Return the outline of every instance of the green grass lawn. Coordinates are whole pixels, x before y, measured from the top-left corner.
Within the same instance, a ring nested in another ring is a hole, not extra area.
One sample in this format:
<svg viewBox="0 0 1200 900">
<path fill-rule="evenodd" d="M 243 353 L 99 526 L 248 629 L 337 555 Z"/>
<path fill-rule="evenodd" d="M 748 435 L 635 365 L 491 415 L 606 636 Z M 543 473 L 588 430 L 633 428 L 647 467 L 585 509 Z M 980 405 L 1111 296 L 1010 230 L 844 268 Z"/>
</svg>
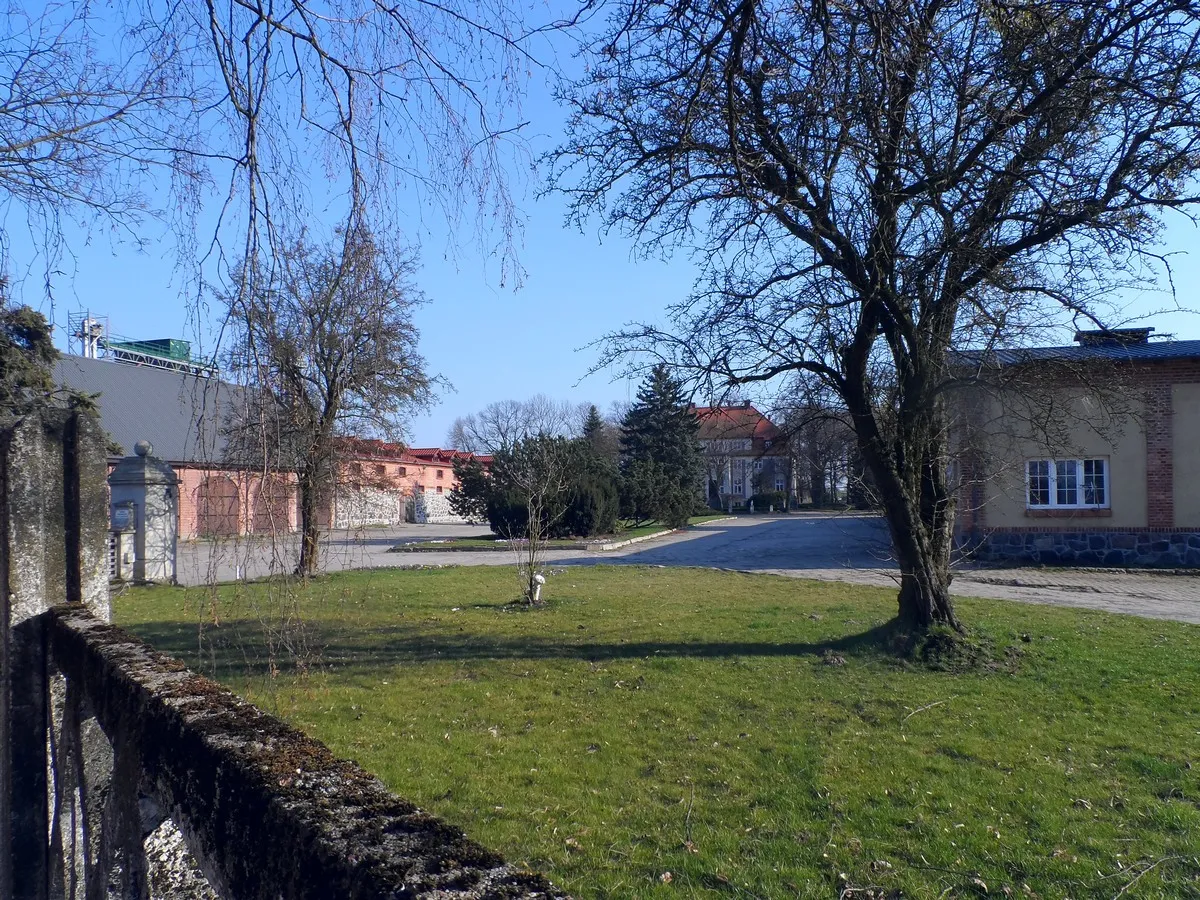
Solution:
<svg viewBox="0 0 1200 900">
<path fill-rule="evenodd" d="M 479 550 L 494 551 L 509 551 L 511 547 L 507 540 L 498 537 L 490 532 L 482 532 L 477 536 L 444 540 L 426 541 L 399 544 L 393 549 L 398 552 L 471 551 Z M 635 527 L 625 527 L 615 534 L 584 539 L 591 542 L 621 541 L 658 533 L 668 529 L 666 525 L 652 521 Z M 570 549 L 578 547 L 581 539 L 553 539 L 545 542 L 549 549 Z M 690 526 L 725 518 L 726 513 L 691 517 L 688 522 Z"/>
<path fill-rule="evenodd" d="M 951 674 L 884 653 L 872 632 L 894 612 L 891 591 L 700 570 L 589 567 L 562 570 L 545 585 L 550 607 L 531 611 L 506 607 L 520 592 L 511 568 L 480 568 L 349 573 L 319 579 L 298 595 L 262 585 L 227 586 L 218 592 L 159 588 L 131 591 L 113 604 L 118 622 L 282 716 L 379 775 L 390 788 L 454 823 L 513 861 L 542 871 L 579 897 L 903 897 L 1200 898 L 1200 627 L 1097 613 L 982 600 L 960 602 L 961 617 L 994 645 L 995 665 Z M 291 651 L 310 663 L 302 673 L 281 662 Z"/>
</svg>

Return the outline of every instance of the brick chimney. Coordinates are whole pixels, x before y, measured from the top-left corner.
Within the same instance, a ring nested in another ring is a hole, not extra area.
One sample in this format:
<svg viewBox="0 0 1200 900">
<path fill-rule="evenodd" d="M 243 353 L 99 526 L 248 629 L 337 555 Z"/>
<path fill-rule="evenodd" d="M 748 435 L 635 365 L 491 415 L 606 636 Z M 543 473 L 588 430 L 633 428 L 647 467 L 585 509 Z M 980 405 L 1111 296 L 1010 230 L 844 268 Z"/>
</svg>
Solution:
<svg viewBox="0 0 1200 900">
<path fill-rule="evenodd" d="M 1077 331 L 1074 338 L 1077 343 L 1084 347 L 1130 345 L 1148 344 L 1149 335 L 1155 328 L 1146 328 L 1105 329 Z"/>
</svg>

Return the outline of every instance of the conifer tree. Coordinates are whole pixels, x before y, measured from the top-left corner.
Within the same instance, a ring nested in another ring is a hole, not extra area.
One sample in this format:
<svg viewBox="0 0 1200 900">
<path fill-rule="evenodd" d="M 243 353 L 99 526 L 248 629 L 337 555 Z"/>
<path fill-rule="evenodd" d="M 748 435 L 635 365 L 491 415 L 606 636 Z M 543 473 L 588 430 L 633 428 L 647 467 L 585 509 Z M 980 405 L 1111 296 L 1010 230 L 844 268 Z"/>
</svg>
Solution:
<svg viewBox="0 0 1200 900">
<path fill-rule="evenodd" d="M 593 404 L 588 406 L 588 411 L 582 429 L 582 436 L 591 443 L 601 436 L 605 428 L 605 424 L 596 406 Z"/>
<path fill-rule="evenodd" d="M 27 306 L 10 305 L 3 296 L 4 284 L 0 280 L 0 412 L 21 415 L 47 405 L 54 392 L 52 368 L 59 355 L 52 342 L 51 329 L 43 315 Z"/>
<path fill-rule="evenodd" d="M 685 525 L 698 499 L 702 469 L 701 451 L 697 440 L 698 422 L 683 391 L 681 383 L 672 377 L 667 367 L 661 363 L 653 369 L 639 389 L 636 402 L 625 416 L 621 441 L 621 466 L 623 478 L 623 497 L 627 514 L 636 519 L 654 518 L 674 527 Z"/>
</svg>

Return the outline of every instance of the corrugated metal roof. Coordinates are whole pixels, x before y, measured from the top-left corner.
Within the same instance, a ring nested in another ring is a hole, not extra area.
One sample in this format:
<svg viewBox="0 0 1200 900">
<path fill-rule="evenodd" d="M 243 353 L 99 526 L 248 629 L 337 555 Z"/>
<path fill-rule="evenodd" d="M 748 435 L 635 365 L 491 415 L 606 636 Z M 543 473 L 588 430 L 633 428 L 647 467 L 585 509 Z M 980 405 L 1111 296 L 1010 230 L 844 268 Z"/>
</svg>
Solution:
<svg viewBox="0 0 1200 900">
<path fill-rule="evenodd" d="M 221 430 L 228 423 L 238 389 L 215 378 L 202 378 L 168 370 L 72 356 L 62 356 L 55 366 L 54 377 L 56 382 L 83 393 L 99 395 L 96 401 L 103 429 L 130 455 L 137 440 L 146 439 L 152 443 L 154 455 L 173 463 L 221 463 L 227 442 Z"/>
<path fill-rule="evenodd" d="M 960 360 L 965 364 L 975 365 L 986 359 L 1000 365 L 1016 365 L 1044 361 L 1105 360 L 1126 362 L 1175 360 L 1180 359 L 1200 359 L 1200 340 L 1168 341 L 1139 344 L 1112 343 L 1108 344 L 1026 348 L 991 351 L 960 351 L 952 353 L 951 358 Z"/>
</svg>

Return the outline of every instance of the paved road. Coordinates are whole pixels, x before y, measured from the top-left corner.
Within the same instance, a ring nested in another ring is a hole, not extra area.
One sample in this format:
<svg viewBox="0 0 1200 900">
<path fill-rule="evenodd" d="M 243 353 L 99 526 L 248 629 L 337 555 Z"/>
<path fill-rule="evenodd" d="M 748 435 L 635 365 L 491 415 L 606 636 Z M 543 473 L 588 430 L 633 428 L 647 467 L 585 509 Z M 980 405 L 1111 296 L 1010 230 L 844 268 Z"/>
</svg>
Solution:
<svg viewBox="0 0 1200 900">
<path fill-rule="evenodd" d="M 889 561 L 886 529 L 877 517 L 850 515 L 802 514 L 734 519 L 710 523 L 669 536 L 607 552 L 551 550 L 547 560 L 555 565 L 620 564 L 710 567 L 884 586 L 895 584 L 895 566 Z M 1200 624 L 1200 576 L 1067 570 L 969 568 L 958 571 L 953 584 L 954 594 L 1099 609 Z M 332 533 L 327 539 L 324 559 L 328 570 L 411 565 L 508 565 L 514 560 L 506 552 L 388 552 L 395 543 L 479 534 L 483 529 L 467 526 L 410 525 L 387 529 Z M 294 536 L 275 542 L 258 540 L 223 544 L 195 543 L 181 548 L 180 581 L 194 584 L 289 571 L 295 560 Z"/>
</svg>

